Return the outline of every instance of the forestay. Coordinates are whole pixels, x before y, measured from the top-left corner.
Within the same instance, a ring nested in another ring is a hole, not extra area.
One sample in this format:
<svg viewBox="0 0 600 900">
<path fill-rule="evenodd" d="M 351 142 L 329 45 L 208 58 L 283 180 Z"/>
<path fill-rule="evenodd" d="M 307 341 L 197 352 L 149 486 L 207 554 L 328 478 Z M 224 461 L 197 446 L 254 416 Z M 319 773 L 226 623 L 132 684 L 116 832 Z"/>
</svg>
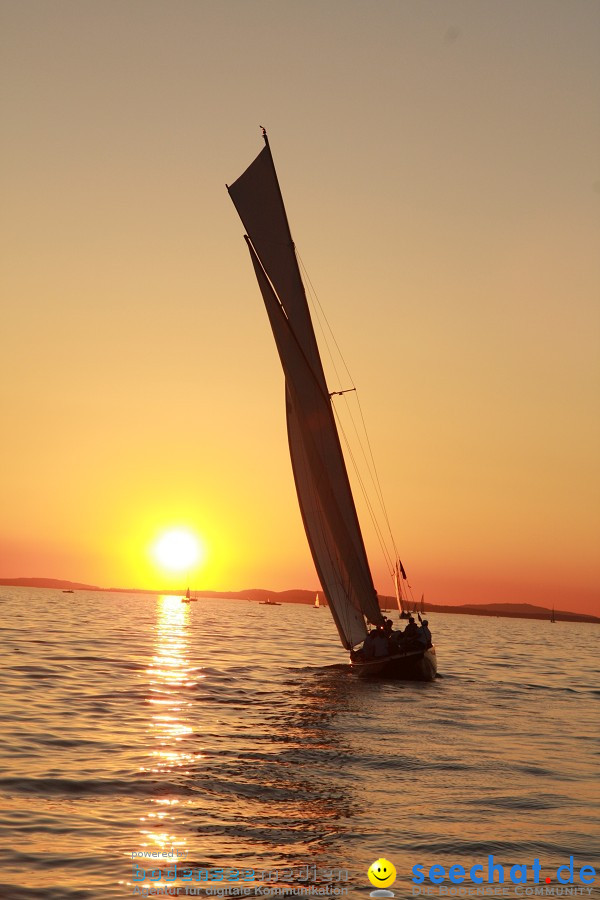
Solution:
<svg viewBox="0 0 600 900">
<path fill-rule="evenodd" d="M 247 232 L 246 239 L 285 375 L 288 438 L 297 493 L 306 533 L 321 584 L 344 646 L 350 648 L 363 641 L 366 635 L 365 618 L 374 625 L 383 621 L 368 563 L 333 414 L 331 403 L 288 222 L 268 142 L 265 135 L 266 146 L 245 172 L 228 190 Z"/>
</svg>

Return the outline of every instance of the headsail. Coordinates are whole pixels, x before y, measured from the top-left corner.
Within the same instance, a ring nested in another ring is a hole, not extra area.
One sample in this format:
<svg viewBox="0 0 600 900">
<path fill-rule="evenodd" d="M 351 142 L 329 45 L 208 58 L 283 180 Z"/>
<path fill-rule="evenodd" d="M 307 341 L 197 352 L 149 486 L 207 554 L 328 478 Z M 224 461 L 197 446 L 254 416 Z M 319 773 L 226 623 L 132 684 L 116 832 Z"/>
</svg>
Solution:
<svg viewBox="0 0 600 900">
<path fill-rule="evenodd" d="M 366 637 L 365 618 L 374 625 L 383 621 L 368 563 L 333 414 L 329 395 L 283 202 L 269 146 L 265 136 L 266 146 L 250 166 L 228 190 L 247 232 L 246 240 L 270 321 L 285 376 L 288 437 L 295 482 L 305 529 L 319 578 L 343 644 L 350 649 Z"/>
</svg>

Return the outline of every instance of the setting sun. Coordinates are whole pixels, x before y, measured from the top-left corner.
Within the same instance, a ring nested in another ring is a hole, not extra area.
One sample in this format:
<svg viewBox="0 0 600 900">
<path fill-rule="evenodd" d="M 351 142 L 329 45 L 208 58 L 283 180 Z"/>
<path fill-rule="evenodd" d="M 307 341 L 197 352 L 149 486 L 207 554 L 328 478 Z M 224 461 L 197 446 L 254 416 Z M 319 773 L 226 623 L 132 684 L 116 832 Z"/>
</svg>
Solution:
<svg viewBox="0 0 600 900">
<path fill-rule="evenodd" d="M 160 567 L 175 572 L 181 572 L 196 566 L 202 559 L 204 555 L 204 550 L 198 538 L 192 532 L 181 529 L 173 529 L 163 533 L 152 546 L 152 556 Z"/>
</svg>

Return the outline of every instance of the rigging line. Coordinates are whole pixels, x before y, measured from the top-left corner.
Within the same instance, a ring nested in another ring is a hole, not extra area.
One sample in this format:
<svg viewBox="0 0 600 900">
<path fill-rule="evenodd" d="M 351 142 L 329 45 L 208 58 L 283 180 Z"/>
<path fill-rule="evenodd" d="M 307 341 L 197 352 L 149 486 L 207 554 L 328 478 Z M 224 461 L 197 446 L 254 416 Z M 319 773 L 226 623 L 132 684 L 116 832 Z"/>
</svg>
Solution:
<svg viewBox="0 0 600 900">
<path fill-rule="evenodd" d="M 330 398 L 338 394 L 356 393 L 359 412 L 364 438 L 360 434 L 351 408 L 346 398 L 346 408 L 372 484 L 377 498 L 395 557 L 399 556 L 384 498 L 383 492 L 357 389 L 346 362 L 308 272 L 296 245 L 294 243 L 294 251 L 305 282 L 308 287 L 307 298 L 312 301 L 311 305 L 315 314 L 333 370 L 340 386 L 342 382 L 336 361 L 327 336 L 328 332 L 353 388 L 345 390 L 330 392 Z M 348 438 L 344 433 L 344 439 L 365 499 L 384 556 L 388 562 L 391 555 L 386 547 L 381 530 L 370 501 L 356 461 L 353 457 Z M 334 409 L 337 420 L 343 432 L 338 411 Z M 366 439 L 370 462 L 364 447 L 364 439 Z"/>
<path fill-rule="evenodd" d="M 297 247 L 294 248 L 304 276 L 316 303 L 315 310 L 319 319 L 319 311 L 326 324 L 341 361 L 345 369 L 353 389 L 356 393 L 358 401 L 358 392 L 347 364 L 322 305 L 303 260 Z M 372 463 L 383 504 L 383 496 L 371 445 L 364 416 L 359 402 L 359 409 Z M 331 355 L 326 335 L 323 328 L 323 334 L 328 351 Z M 332 363 L 339 380 L 339 376 L 335 362 L 332 357 Z"/>
<path fill-rule="evenodd" d="M 380 539 L 380 543 L 386 559 L 391 558 L 382 535 L 381 529 L 374 512 L 373 505 L 366 490 L 366 487 L 346 432 L 340 419 L 338 411 L 334 407 L 334 411 L 339 429 L 342 435 L 358 481 L 371 516 L 372 522 Z"/>
<path fill-rule="evenodd" d="M 349 439 L 344 433 L 347 449 L 352 459 L 355 471 L 360 481 L 364 496 L 371 508 L 371 517 L 381 535 L 380 539 L 386 546 L 386 557 L 391 557 L 391 554 L 383 537 L 383 531 L 370 500 L 369 499 L 364 480 L 360 474 L 358 464 L 353 455 Z M 368 473 L 372 484 L 375 489 L 375 494 L 386 519 L 385 513 L 385 509 L 382 498 L 378 493 L 371 469 L 367 458 L 362 440 L 357 428 L 355 420 L 347 400 L 346 401 L 346 409 L 348 414 Z M 392 549 L 395 553 L 395 543 L 389 527 L 389 522 L 386 521 L 390 533 Z M 337 419 L 343 432 L 343 428 L 339 414 L 339 410 L 335 409 Z"/>
<path fill-rule="evenodd" d="M 355 418 L 347 398 L 344 398 L 348 414 L 353 427 L 368 472 L 377 498 L 395 555 L 399 555 L 397 549 L 385 503 L 383 492 L 377 471 L 371 444 L 369 438 L 358 394 L 356 390 L 356 400 L 362 424 L 362 430 L 364 438 L 360 434 L 356 424 Z M 370 461 L 365 450 L 364 443 L 365 439 L 369 451 Z"/>
<path fill-rule="evenodd" d="M 316 313 L 327 351 L 337 379 L 340 384 L 342 383 L 321 319 L 324 320 L 332 340 L 352 385 L 348 392 L 355 391 L 362 428 L 369 452 L 370 463 L 366 453 L 349 404 L 347 404 L 348 414 L 361 449 L 370 478 L 376 493 L 395 554 L 399 555 L 386 506 L 380 479 L 364 415 L 356 387 L 348 366 L 333 332 L 304 262 L 297 247 L 294 247 L 304 277 L 309 287 L 309 293 L 315 302 L 313 307 Z M 347 391 L 333 391 L 330 396 L 338 393 L 343 394 Z"/>
<path fill-rule="evenodd" d="M 398 555 L 395 540 L 393 535 L 375 460 L 357 390 L 352 376 L 318 296 L 307 269 L 298 250 L 295 245 L 296 255 L 305 279 L 315 303 L 315 310 L 332 364 L 337 378 L 341 385 L 341 380 L 334 357 L 331 351 L 325 330 L 322 325 L 321 318 L 324 320 L 332 340 L 352 386 L 351 390 L 355 391 L 363 430 L 370 456 L 370 465 L 365 452 L 361 438 L 353 418 L 352 412 L 349 406 L 347 407 L 371 480 L 376 491 L 394 551 Z M 345 391 L 331 393 L 346 393 Z"/>
<path fill-rule="evenodd" d="M 337 350 L 338 355 L 347 371 L 348 368 L 344 361 L 338 344 L 317 296 L 307 271 L 298 253 L 297 257 L 308 285 L 307 299 L 312 300 L 311 305 L 314 313 L 333 369 L 338 382 L 342 384 L 338 367 L 327 336 L 327 332 L 323 324 L 324 319 Z M 390 534 L 391 544 L 395 551 L 395 544 L 385 506 L 377 473 L 373 474 L 374 463 L 373 454 L 366 433 L 364 418 L 361 413 L 362 424 L 370 451 L 372 461 L 370 465 L 364 446 L 364 440 L 361 436 L 354 416 L 351 407 L 347 404 L 346 408 L 368 473 L 383 514 L 384 520 Z M 334 396 L 353 392 L 358 393 L 356 385 L 349 389 L 329 392 L 330 399 Z M 380 528 L 374 511 L 371 506 L 370 515 L 376 530 Z M 354 458 L 353 464 L 357 477 L 361 480 L 358 464 Z M 364 482 L 361 486 L 363 494 L 368 504 L 370 503 Z M 346 435 L 345 438 L 346 446 L 351 456 L 350 443 Z M 382 542 L 383 538 L 381 530 L 378 539 Z M 348 372 L 351 383 L 353 383 L 353 379 Z M 339 422 L 339 412 L 335 412 Z M 386 547 L 385 553 L 386 557 L 389 552 Z"/>
<path fill-rule="evenodd" d="M 385 544 L 380 527 L 375 516 L 372 504 L 369 498 L 361 475 L 359 470 L 345 431 L 337 410 L 333 407 L 339 429 L 342 435 L 351 460 L 369 512 L 382 552 L 390 570 L 393 572 L 393 564 L 391 560 L 391 556 Z"/>
<path fill-rule="evenodd" d="M 353 387 L 355 386 L 350 372 L 340 348 L 336 340 L 335 335 L 328 320 L 309 275 L 297 248 L 295 248 L 297 257 L 312 293 L 319 308 L 322 316 L 326 324 L 341 361 Z"/>
<path fill-rule="evenodd" d="M 358 428 L 355 417 L 347 398 L 345 397 L 345 402 L 346 410 L 355 434 L 362 456 L 363 460 L 380 507 L 384 522 L 387 527 L 391 544 L 395 555 L 399 555 L 397 549 L 385 503 L 380 481 L 378 476 L 373 453 L 359 399 L 357 388 L 350 389 L 356 393 L 356 399 L 362 423 L 362 436 Z M 365 449 L 364 442 L 365 438 L 370 456 L 370 462 Z M 351 391 L 339 392 L 345 394 Z"/>
<path fill-rule="evenodd" d="M 355 461 L 350 454 L 355 470 L 371 520 L 375 532 L 380 546 L 381 551 L 390 572 L 392 572 L 392 562 L 391 557 L 385 545 L 381 531 L 373 512 L 372 506 L 369 501 L 362 481 L 356 470 L 356 465 Z"/>
<path fill-rule="evenodd" d="M 341 388 L 343 383 L 327 336 L 327 332 L 322 321 L 324 319 L 330 334 L 335 344 L 335 339 L 332 331 L 327 321 L 322 307 L 319 302 L 305 267 L 299 255 L 296 250 L 297 261 L 302 270 L 305 280 L 308 286 L 308 291 L 304 291 L 306 292 L 307 303 L 310 299 L 310 306 L 316 318 L 319 328 L 327 353 L 328 357 L 336 378 L 338 386 Z M 338 354 L 341 359 L 341 354 L 338 348 Z"/>
<path fill-rule="evenodd" d="M 357 392 L 356 398 L 365 436 L 371 459 L 372 469 L 376 480 L 380 502 L 389 533 L 396 556 L 399 556 L 397 549 L 391 527 L 385 503 L 384 496 L 376 466 L 374 456 L 367 429 L 359 397 Z"/>
</svg>

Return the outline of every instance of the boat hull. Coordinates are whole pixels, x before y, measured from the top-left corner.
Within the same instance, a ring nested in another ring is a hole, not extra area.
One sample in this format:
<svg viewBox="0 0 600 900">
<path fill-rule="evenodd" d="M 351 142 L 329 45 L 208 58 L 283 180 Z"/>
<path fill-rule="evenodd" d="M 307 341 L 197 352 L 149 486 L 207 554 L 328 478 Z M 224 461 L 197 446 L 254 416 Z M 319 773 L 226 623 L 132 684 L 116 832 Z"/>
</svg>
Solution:
<svg viewBox="0 0 600 900">
<path fill-rule="evenodd" d="M 372 677 L 424 681 L 433 681 L 437 673 L 437 663 L 435 647 L 431 646 L 425 650 L 412 651 L 366 660 L 351 660 L 352 671 L 360 677 Z"/>
</svg>

